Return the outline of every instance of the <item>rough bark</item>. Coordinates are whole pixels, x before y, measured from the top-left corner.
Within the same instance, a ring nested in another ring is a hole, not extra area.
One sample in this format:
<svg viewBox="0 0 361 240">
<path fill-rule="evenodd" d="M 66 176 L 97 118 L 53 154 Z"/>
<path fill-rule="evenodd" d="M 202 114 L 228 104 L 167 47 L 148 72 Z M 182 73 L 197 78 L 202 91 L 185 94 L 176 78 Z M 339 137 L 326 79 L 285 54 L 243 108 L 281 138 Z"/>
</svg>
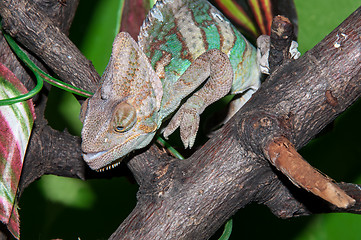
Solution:
<svg viewBox="0 0 361 240">
<path fill-rule="evenodd" d="M 57 20 L 55 24 L 50 17 L 64 16 L 60 14 L 52 14 L 49 16 L 47 11 L 44 11 L 40 8 L 46 6 L 51 7 L 51 4 L 46 5 L 42 5 L 26 1 L 16 1 L 0 1 L 0 14 L 3 19 L 2 23 L 5 30 L 17 40 L 49 66 L 63 81 L 79 86 L 80 82 L 85 83 L 84 89 L 90 91 L 95 91 L 99 78 L 99 76 L 90 61 L 85 58 L 78 49 L 68 38 L 64 32 L 60 28 L 64 25 L 56 26 L 61 23 Z M 68 22 L 67 30 L 65 32 L 68 32 L 78 1 L 70 1 L 65 6 L 55 0 L 55 4 L 59 5 L 64 8 L 73 7 L 71 11 L 72 15 L 68 16 L 65 22 Z M 47 8 L 51 13 L 58 8 Z"/>
<path fill-rule="evenodd" d="M 137 206 L 109 239 L 207 239 L 231 216 L 240 208 L 251 202 L 266 204 L 276 216 L 286 218 L 323 212 L 345 212 L 360 213 L 361 201 L 361 190 L 357 185 L 341 183 L 337 185 L 357 201 L 354 205 L 343 210 L 295 186 L 267 160 L 266 153 L 270 142 L 279 137 L 285 137 L 298 149 L 303 146 L 323 128 L 357 99 L 361 92 L 360 76 L 361 72 L 361 37 L 361 9 L 359 8 L 341 25 L 297 61 L 285 61 L 281 67 L 277 68 L 240 112 L 200 149 L 189 158 L 181 161 L 172 158 L 154 145 L 135 154 L 127 163 L 140 186 Z M 28 184 L 45 173 L 72 177 L 87 178 L 85 167 L 81 158 L 80 139 L 51 129 L 42 117 L 46 96 L 42 95 L 37 106 L 38 115 L 25 161 L 20 188 L 23 190 Z M 6 23 L 6 27 L 18 41 L 35 53 L 54 71 L 63 71 L 63 80 L 71 82 L 84 89 L 93 90 L 98 78 L 93 72 L 93 68 L 85 61 L 81 67 L 74 70 L 63 61 L 64 57 L 49 59 L 50 54 L 57 54 L 59 49 L 55 46 L 63 46 L 65 55 L 80 60 L 84 58 L 54 26 L 45 29 L 51 30 L 47 36 L 52 39 L 48 46 L 47 54 L 42 54 L 35 38 L 27 38 L 31 33 L 31 22 L 20 21 L 26 27 L 13 25 L 17 20 L 13 18 L 15 9 L 11 4 L 18 1 L 0 1 L 0 13 Z M 94 80 L 83 79 L 69 80 L 67 71 L 80 75 L 80 69 Z M 65 6 L 74 6 L 67 0 Z M 32 11 L 25 11 L 40 16 Z M 31 16 L 32 21 L 37 17 Z"/>
</svg>

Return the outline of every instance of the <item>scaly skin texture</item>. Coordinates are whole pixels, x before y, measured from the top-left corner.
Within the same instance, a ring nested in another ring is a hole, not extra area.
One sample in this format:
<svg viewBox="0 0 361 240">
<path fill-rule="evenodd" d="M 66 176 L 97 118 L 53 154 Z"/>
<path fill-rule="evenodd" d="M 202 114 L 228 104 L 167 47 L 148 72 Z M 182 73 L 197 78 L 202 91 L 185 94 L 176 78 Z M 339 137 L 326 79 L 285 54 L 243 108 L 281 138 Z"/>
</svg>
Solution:
<svg viewBox="0 0 361 240">
<path fill-rule="evenodd" d="M 229 116 L 236 112 L 259 86 L 259 70 L 257 65 L 256 50 L 231 24 L 220 12 L 205 0 L 165 0 L 158 1 L 148 15 L 141 29 L 137 43 L 126 33 L 119 33 L 114 42 L 112 54 L 108 65 L 102 77 L 102 84 L 93 96 L 83 104 L 81 116 L 84 125 L 82 131 L 82 148 L 84 159 L 92 169 L 100 169 L 114 164 L 118 162 L 131 151 L 147 146 L 161 126 L 164 119 L 174 114 L 173 118 L 163 130 L 163 135 L 167 137 L 180 126 L 181 138 L 185 147 L 192 147 L 198 130 L 199 116 L 207 106 L 229 93 L 236 94 L 246 92 L 242 97 L 234 101 L 232 111 Z M 202 84 L 201 88 L 194 92 Z"/>
</svg>

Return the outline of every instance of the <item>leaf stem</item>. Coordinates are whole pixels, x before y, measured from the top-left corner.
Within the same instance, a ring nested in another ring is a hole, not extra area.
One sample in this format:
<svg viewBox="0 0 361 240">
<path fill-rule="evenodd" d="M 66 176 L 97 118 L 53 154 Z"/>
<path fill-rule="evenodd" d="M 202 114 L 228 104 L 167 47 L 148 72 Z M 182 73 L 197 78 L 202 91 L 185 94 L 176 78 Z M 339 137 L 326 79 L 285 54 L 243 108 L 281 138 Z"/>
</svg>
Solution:
<svg viewBox="0 0 361 240">
<path fill-rule="evenodd" d="M 12 104 L 29 99 L 38 93 L 42 89 L 44 80 L 50 84 L 66 91 L 85 97 L 92 97 L 93 93 L 86 91 L 63 82 L 47 74 L 43 71 L 33 62 L 30 59 L 27 55 L 17 44 L 10 35 L 2 31 L 5 38 L 9 45 L 17 56 L 22 60 L 25 64 L 34 74 L 37 80 L 37 84 L 34 89 L 33 89 L 27 93 L 13 98 L 5 99 L 0 100 L 0 105 L 7 105 Z M 1 23 L 0 26 L 1 29 Z"/>
</svg>

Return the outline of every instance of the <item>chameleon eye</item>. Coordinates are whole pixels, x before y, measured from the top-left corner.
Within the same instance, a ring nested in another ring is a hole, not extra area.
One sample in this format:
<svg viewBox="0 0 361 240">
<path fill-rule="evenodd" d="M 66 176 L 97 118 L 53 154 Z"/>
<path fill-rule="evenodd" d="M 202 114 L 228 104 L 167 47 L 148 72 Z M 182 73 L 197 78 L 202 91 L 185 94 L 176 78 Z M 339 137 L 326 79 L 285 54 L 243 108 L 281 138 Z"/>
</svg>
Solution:
<svg viewBox="0 0 361 240">
<path fill-rule="evenodd" d="M 116 106 L 114 112 L 113 111 L 112 124 L 113 130 L 118 133 L 123 133 L 129 130 L 133 127 L 137 120 L 135 108 L 131 105 L 125 102 L 122 102 Z"/>
<path fill-rule="evenodd" d="M 115 126 L 114 129 L 116 132 L 120 133 L 124 132 L 126 128 L 123 126 Z"/>
</svg>

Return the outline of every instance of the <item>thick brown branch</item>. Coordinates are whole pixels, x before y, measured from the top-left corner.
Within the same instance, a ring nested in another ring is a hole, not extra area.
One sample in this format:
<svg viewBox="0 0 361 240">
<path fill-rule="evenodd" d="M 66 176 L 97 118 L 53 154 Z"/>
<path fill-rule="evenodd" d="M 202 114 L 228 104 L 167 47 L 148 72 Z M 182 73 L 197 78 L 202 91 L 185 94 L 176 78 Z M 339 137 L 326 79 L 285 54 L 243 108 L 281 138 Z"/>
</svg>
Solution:
<svg viewBox="0 0 361 240">
<path fill-rule="evenodd" d="M 86 166 L 81 157 L 80 142 L 80 138 L 69 134 L 68 132 L 60 132 L 55 130 L 48 126 L 46 120 L 42 120 L 38 119 L 34 124 L 31 139 L 29 143 L 20 183 L 19 184 L 19 191 L 20 193 L 31 183 L 45 174 L 51 174 L 68 177 L 84 179 Z"/>
<path fill-rule="evenodd" d="M 89 60 L 86 59 L 77 48 L 57 26 L 52 23 L 51 19 L 34 4 L 27 2 L 18 0 L 16 1 L 0 1 L 0 13 L 3 19 L 3 27 L 16 39 L 48 65 L 63 81 L 71 83 L 75 86 L 81 86 L 86 90 L 95 91 L 99 78 L 99 76 Z"/>
<path fill-rule="evenodd" d="M 71 23 L 75 14 L 76 7 L 79 0 L 69 0 L 67 6 L 62 6 L 59 4 L 52 5 L 48 3 L 48 4 L 40 0 L 36 1 L 32 1 L 40 8 L 42 12 L 46 12 L 48 16 L 53 24 L 61 29 L 64 33 L 68 33 L 70 28 Z M 2 63 L 14 73 L 17 77 L 28 89 L 32 89 L 34 87 L 34 83 L 27 71 L 23 67 L 6 42 L 2 35 L 0 37 L 0 62 Z M 44 69 L 43 65 L 33 57 L 30 54 L 30 58 L 41 68 Z M 0 3 L 0 5 L 3 4 L 5 3 Z M 1 9 L 0 12 L 1 15 Z"/>
</svg>

